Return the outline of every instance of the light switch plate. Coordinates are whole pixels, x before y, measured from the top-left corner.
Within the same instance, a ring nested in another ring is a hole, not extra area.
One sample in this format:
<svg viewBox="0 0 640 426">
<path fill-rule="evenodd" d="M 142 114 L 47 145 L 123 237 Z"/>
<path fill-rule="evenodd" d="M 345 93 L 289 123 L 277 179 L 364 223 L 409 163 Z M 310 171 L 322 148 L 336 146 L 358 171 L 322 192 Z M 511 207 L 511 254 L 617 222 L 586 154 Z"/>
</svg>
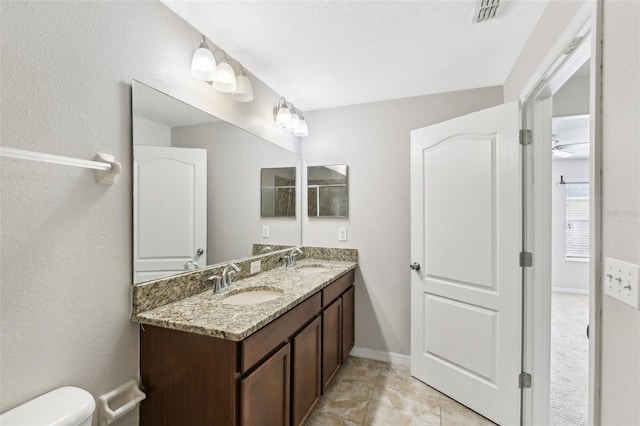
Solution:
<svg viewBox="0 0 640 426">
<path fill-rule="evenodd" d="M 262 228 L 262 237 L 265 238 L 269 238 L 270 234 L 270 229 L 269 225 L 263 225 Z"/>
<path fill-rule="evenodd" d="M 345 227 L 339 227 L 338 230 L 338 241 L 347 241 L 347 228 Z"/>
<path fill-rule="evenodd" d="M 250 263 L 250 274 L 252 274 L 260 272 L 261 268 L 261 261 L 258 260 Z"/>
<path fill-rule="evenodd" d="M 610 258 L 605 258 L 603 283 L 605 295 L 606 294 L 640 310 L 640 266 L 626 262 Z"/>
</svg>

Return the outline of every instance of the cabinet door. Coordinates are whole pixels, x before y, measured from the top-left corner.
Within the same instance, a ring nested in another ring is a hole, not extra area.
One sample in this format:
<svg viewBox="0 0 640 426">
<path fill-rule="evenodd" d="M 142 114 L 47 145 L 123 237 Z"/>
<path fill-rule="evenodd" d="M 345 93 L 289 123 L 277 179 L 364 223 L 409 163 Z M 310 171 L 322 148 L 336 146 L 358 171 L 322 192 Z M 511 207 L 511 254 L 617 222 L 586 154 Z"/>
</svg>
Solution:
<svg viewBox="0 0 640 426">
<path fill-rule="evenodd" d="M 306 419 L 321 396 L 321 342 L 322 334 L 321 319 L 318 317 L 306 327 L 293 339 L 292 360 L 293 365 L 292 374 L 292 425 L 301 425 Z"/>
<path fill-rule="evenodd" d="M 268 359 L 254 371 L 245 377 L 241 383 L 240 414 L 240 425 L 280 426 L 289 425 L 290 399 L 290 345 L 287 344 Z"/>
<path fill-rule="evenodd" d="M 337 299 L 322 312 L 322 332 L 323 336 L 322 363 L 323 391 L 325 391 L 329 383 L 337 371 L 342 362 L 341 344 L 342 338 L 341 333 L 342 323 L 341 319 L 342 307 L 342 303 L 341 299 Z"/>
<path fill-rule="evenodd" d="M 354 327 L 355 317 L 354 319 L 355 312 L 354 287 L 352 287 L 344 293 L 342 297 L 342 361 L 345 361 L 354 345 Z"/>
</svg>

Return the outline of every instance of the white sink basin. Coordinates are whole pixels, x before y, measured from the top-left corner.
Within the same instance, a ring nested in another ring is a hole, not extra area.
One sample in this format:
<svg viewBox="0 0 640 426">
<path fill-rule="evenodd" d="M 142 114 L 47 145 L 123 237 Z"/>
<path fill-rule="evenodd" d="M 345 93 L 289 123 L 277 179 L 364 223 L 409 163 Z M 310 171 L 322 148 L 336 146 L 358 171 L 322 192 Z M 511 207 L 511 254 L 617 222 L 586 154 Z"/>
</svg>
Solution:
<svg viewBox="0 0 640 426">
<path fill-rule="evenodd" d="M 249 305 L 262 303 L 276 299 L 283 295 L 283 291 L 276 289 L 257 289 L 255 290 L 248 290 L 239 292 L 228 296 L 223 299 L 220 303 L 232 305 Z"/>
</svg>

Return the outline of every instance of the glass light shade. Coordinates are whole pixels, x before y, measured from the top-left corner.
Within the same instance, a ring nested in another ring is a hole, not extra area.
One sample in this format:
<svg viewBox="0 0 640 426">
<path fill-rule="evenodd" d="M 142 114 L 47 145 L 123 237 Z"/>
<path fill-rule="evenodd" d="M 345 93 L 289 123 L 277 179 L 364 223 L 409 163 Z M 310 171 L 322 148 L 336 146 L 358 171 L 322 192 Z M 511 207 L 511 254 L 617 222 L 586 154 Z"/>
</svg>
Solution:
<svg viewBox="0 0 640 426">
<path fill-rule="evenodd" d="M 300 120 L 300 121 L 299 125 L 295 131 L 294 129 L 294 135 L 296 136 L 303 137 L 307 137 L 308 135 L 308 126 L 305 119 Z"/>
<path fill-rule="evenodd" d="M 216 71 L 217 71 L 215 59 L 211 51 L 202 43 L 199 48 L 193 54 L 191 68 L 191 75 L 195 78 L 204 81 L 214 81 L 216 76 Z"/>
<path fill-rule="evenodd" d="M 285 105 L 283 105 L 283 106 L 279 108 L 276 118 L 276 125 L 281 128 L 289 127 L 288 126 L 291 120 L 291 114 L 289 108 Z"/>
<path fill-rule="evenodd" d="M 213 82 L 213 87 L 218 91 L 225 93 L 232 93 L 237 90 L 237 86 L 235 73 L 229 63 L 224 60 L 217 66 L 217 74 L 215 79 Z"/>
<path fill-rule="evenodd" d="M 288 128 L 294 131 L 297 129 L 300 123 L 300 119 L 298 114 L 294 111 L 292 112 L 291 113 L 291 118 L 289 123 Z"/>
<path fill-rule="evenodd" d="M 232 99 L 238 102 L 251 102 L 253 99 L 253 93 L 252 86 L 248 78 L 245 74 L 241 74 L 236 76 L 237 90 L 231 94 Z"/>
</svg>

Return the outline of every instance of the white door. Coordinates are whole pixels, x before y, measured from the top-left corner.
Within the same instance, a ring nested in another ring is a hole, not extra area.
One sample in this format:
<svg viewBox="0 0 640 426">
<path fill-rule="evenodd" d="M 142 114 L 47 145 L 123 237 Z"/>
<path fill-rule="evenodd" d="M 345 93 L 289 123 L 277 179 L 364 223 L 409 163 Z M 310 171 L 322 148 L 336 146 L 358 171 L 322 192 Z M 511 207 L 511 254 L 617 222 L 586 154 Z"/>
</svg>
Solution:
<svg viewBox="0 0 640 426">
<path fill-rule="evenodd" d="M 514 102 L 453 119 L 411 132 L 411 259 L 420 265 L 420 269 L 411 273 L 411 371 L 412 375 L 495 422 L 504 425 L 517 425 L 520 420 L 520 400 L 519 377 L 521 365 L 521 269 L 519 265 L 519 253 L 521 249 L 521 178 L 518 104 Z"/>
<path fill-rule="evenodd" d="M 193 149 L 135 145 L 134 153 L 134 283 L 141 282 L 195 268 L 195 264 L 187 263 L 192 260 L 200 267 L 206 265 L 207 214 L 207 151 L 203 149 Z"/>
</svg>

